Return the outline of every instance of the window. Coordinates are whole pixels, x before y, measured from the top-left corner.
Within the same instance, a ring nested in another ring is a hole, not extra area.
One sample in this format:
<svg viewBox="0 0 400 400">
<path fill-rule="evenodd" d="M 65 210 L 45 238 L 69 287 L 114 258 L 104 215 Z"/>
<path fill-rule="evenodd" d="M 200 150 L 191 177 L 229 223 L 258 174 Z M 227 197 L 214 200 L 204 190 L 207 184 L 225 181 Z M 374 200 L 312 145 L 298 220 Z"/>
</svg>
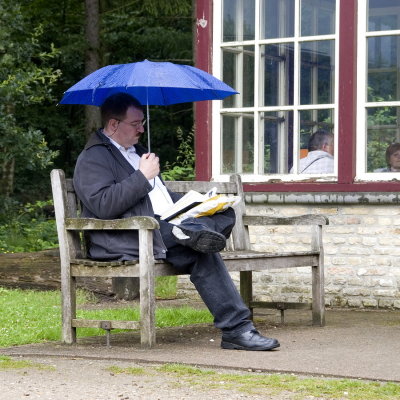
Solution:
<svg viewBox="0 0 400 400">
<path fill-rule="evenodd" d="M 216 74 L 241 94 L 229 97 L 222 102 L 213 102 L 213 177 L 219 179 L 236 172 L 241 173 L 245 182 L 260 182 L 276 179 L 288 181 L 304 180 L 300 159 L 306 156 L 310 135 L 321 129 L 334 133 L 338 117 L 337 71 L 338 15 L 339 0 L 214 0 L 214 40 L 213 71 L 220 71 Z M 307 174 L 307 181 L 311 178 L 317 181 L 335 181 L 337 176 L 337 159 L 329 172 Z M 337 134 L 332 147 L 337 148 Z"/>
<path fill-rule="evenodd" d="M 400 149 L 400 145 L 389 148 L 389 157 L 388 161 L 385 154 L 388 146 L 394 143 L 400 143 L 400 2 L 396 0 L 360 0 L 358 7 L 359 11 L 358 20 L 358 102 L 357 139 L 361 148 L 365 150 L 357 154 L 357 179 L 362 180 L 384 180 L 396 178 L 396 172 L 381 172 L 396 168 L 387 163 L 392 155 Z M 397 156 L 400 157 L 400 150 Z"/>
</svg>

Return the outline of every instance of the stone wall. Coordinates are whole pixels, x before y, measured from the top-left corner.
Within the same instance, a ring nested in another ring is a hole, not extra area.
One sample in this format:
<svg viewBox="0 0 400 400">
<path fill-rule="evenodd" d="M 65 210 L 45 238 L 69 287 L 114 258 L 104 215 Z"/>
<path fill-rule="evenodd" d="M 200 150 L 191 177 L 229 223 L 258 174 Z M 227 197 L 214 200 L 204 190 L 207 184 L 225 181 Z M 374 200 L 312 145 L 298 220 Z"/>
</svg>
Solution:
<svg viewBox="0 0 400 400">
<path fill-rule="evenodd" d="M 327 305 L 344 307 L 400 309 L 400 200 L 397 193 L 309 194 L 292 193 L 258 194 L 246 194 L 247 213 L 253 215 L 293 216 L 311 213 L 327 215 L 331 224 L 323 228 L 323 234 L 325 265 L 325 289 Z M 308 268 L 299 268 L 295 270 L 254 273 L 256 299 L 272 301 L 309 301 L 311 297 L 311 276 Z M 266 251 L 302 250 L 310 245 L 310 237 L 307 233 L 308 227 L 298 226 L 278 226 L 269 228 L 255 227 L 250 228 L 250 239 L 254 249 Z M 180 291 L 187 293 L 193 292 L 193 287 L 184 277 L 180 282 Z"/>
</svg>

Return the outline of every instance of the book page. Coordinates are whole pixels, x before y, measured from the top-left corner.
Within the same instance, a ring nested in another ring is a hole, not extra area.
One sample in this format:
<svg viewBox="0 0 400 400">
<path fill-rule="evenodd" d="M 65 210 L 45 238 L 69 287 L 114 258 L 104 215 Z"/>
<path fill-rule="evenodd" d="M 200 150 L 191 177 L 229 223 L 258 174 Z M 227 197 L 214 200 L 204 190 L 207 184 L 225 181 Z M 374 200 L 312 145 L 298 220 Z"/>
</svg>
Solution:
<svg viewBox="0 0 400 400">
<path fill-rule="evenodd" d="M 164 212 L 161 216 L 161 220 L 167 220 L 171 218 L 179 213 L 183 212 L 196 205 L 199 204 L 206 199 L 205 195 L 193 190 L 191 190 L 187 193 L 180 199 Z"/>
<path fill-rule="evenodd" d="M 215 196 L 216 192 L 216 187 L 211 188 L 206 194 L 202 194 L 196 191 L 191 190 L 169 208 L 161 215 L 160 220 L 169 220 L 178 215 L 196 206 L 206 200 L 210 198 Z"/>
</svg>

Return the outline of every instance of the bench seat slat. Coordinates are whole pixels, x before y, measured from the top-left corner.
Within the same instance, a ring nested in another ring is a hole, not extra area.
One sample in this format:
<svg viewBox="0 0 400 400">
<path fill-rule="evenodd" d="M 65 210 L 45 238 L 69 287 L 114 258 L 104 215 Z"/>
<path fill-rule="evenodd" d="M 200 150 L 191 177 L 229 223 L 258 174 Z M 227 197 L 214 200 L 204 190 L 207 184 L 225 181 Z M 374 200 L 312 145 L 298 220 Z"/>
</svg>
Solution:
<svg viewBox="0 0 400 400">
<path fill-rule="evenodd" d="M 304 215 L 292 217 L 284 217 L 262 216 L 257 216 L 243 215 L 243 221 L 244 225 L 249 226 L 279 225 L 328 225 L 329 223 L 327 217 L 320 215 Z"/>
<path fill-rule="evenodd" d="M 257 271 L 277 269 L 281 269 L 312 266 L 318 266 L 318 256 L 308 255 L 303 256 L 292 256 L 284 257 L 280 256 L 274 257 L 270 257 L 267 259 L 263 258 L 247 259 L 231 259 L 225 260 L 225 262 L 229 271 Z"/>
<path fill-rule="evenodd" d="M 269 269 L 277 269 L 310 266 L 318 265 L 318 253 L 310 251 L 286 253 L 262 253 L 247 251 L 239 252 L 222 252 L 221 255 L 229 271 L 259 271 Z M 109 263 L 76 259 L 71 262 L 71 275 L 77 277 L 88 277 L 92 276 L 101 277 L 140 277 L 140 269 L 139 262 L 134 260 L 128 264 L 120 262 Z M 182 275 L 168 263 L 161 260 L 156 260 L 154 272 L 155 276 Z"/>
<path fill-rule="evenodd" d="M 78 277 L 101 277 L 105 278 L 120 277 L 140 277 L 140 266 L 138 263 L 134 265 L 126 265 L 122 264 L 117 266 L 97 265 L 93 264 L 89 267 L 83 264 L 71 264 L 71 276 Z M 169 264 L 164 262 L 155 263 L 154 274 L 156 276 L 163 276 L 184 275 L 184 273 L 180 273 Z"/>
<path fill-rule="evenodd" d="M 226 251 L 220 253 L 224 260 L 245 259 L 264 259 L 280 257 L 286 257 L 309 256 L 314 256 L 320 253 L 316 251 L 308 251 L 286 252 L 275 253 L 271 252 L 261 252 L 249 250 L 239 250 L 237 251 Z"/>
<path fill-rule="evenodd" d="M 124 329 L 135 330 L 140 329 L 140 323 L 137 321 L 112 320 L 110 321 L 100 320 L 78 319 L 72 319 L 72 326 L 76 328 L 80 328 L 84 327 L 89 328 L 102 328 L 101 324 L 104 322 L 108 322 L 110 325 L 110 329 Z"/>
<path fill-rule="evenodd" d="M 261 252 L 249 250 L 240 250 L 238 251 L 224 251 L 220 253 L 224 260 L 249 259 L 264 259 L 280 257 L 314 256 L 318 255 L 320 253 L 316 251 L 308 251 L 286 252 L 275 253 L 269 252 Z M 135 265 L 139 263 L 139 260 L 119 261 L 100 261 L 85 259 L 72 259 L 70 264 L 82 265 L 90 267 L 95 266 L 99 267 L 118 266 L 122 266 Z M 155 260 L 155 264 L 165 264 L 165 261 L 161 260 Z"/>
</svg>

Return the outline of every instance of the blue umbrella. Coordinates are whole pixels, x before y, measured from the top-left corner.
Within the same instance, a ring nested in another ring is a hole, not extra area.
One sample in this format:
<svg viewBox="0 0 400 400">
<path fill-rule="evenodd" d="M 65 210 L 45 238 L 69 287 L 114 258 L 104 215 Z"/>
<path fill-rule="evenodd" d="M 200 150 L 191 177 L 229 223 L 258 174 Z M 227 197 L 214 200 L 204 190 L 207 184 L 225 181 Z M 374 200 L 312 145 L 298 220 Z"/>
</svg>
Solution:
<svg viewBox="0 0 400 400">
<path fill-rule="evenodd" d="M 148 146 L 150 150 L 149 114 L 148 105 L 165 105 L 206 100 L 221 100 L 230 95 L 238 93 L 228 85 L 211 75 L 195 67 L 167 62 L 153 62 L 145 60 L 141 62 L 106 66 L 90 74 L 71 87 L 65 92 L 60 104 L 79 104 L 100 106 L 108 96 L 120 92 L 132 94 L 142 105 L 147 105 L 148 133 Z"/>
</svg>

